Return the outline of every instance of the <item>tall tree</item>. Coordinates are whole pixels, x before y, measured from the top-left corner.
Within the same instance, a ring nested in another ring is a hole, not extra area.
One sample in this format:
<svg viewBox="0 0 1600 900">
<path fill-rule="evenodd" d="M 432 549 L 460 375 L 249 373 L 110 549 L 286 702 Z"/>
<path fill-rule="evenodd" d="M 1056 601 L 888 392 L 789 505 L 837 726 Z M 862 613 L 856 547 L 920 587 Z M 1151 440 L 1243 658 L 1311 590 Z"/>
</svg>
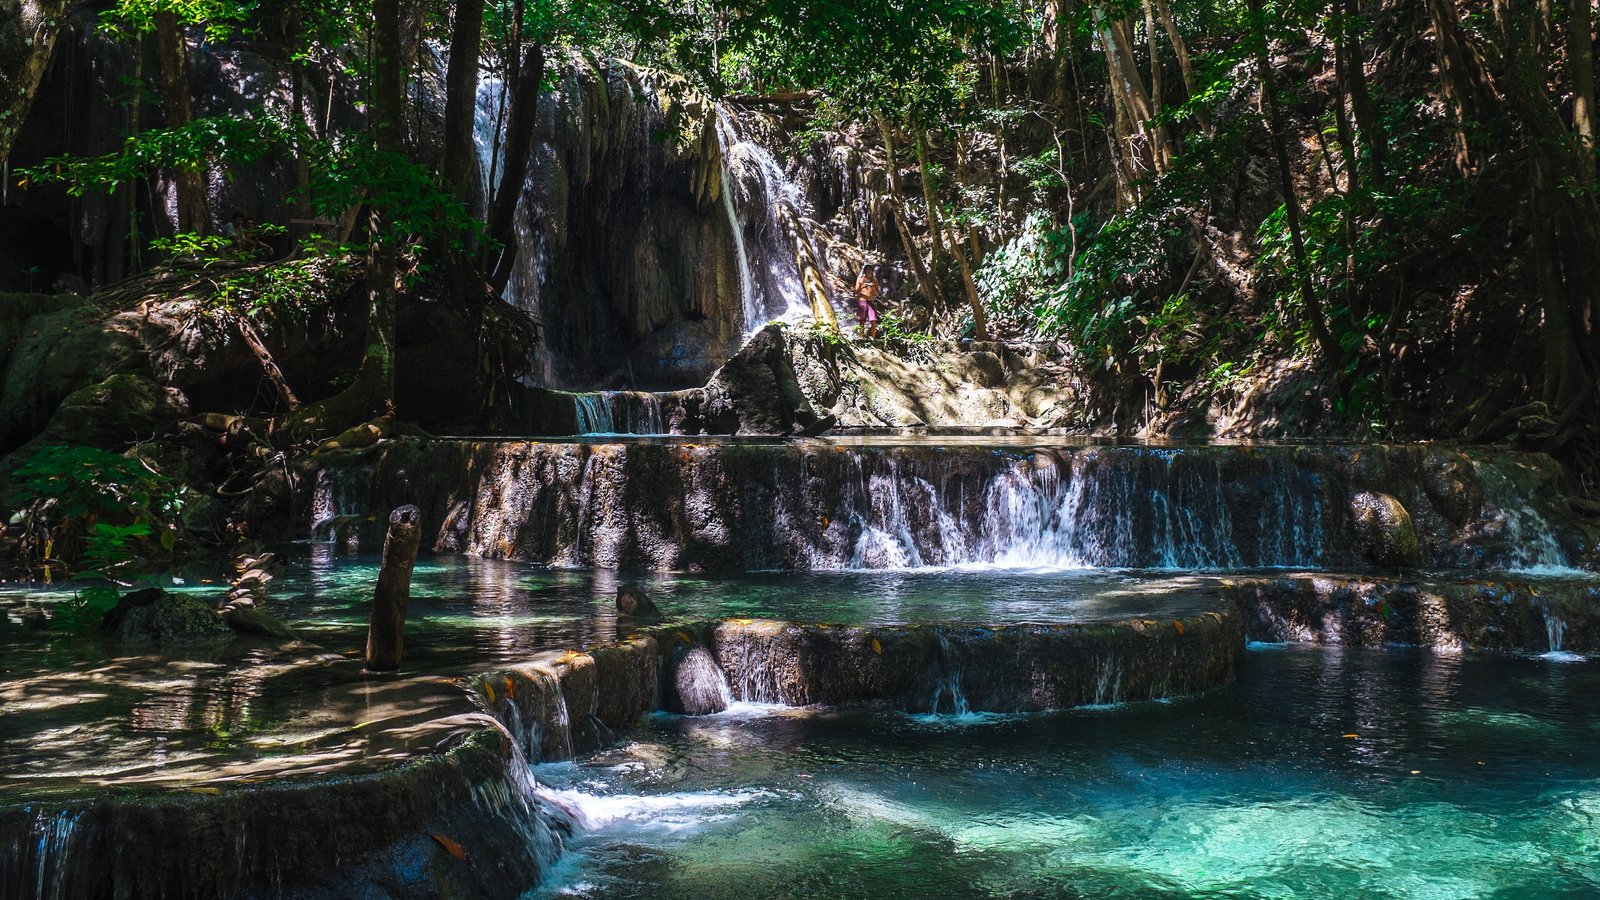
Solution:
<svg viewBox="0 0 1600 900">
<path fill-rule="evenodd" d="M 446 96 L 443 157 L 440 175 L 446 191 L 459 202 L 469 202 L 475 156 L 474 132 L 484 14 L 484 0 L 459 0 L 455 6 L 446 77 Z"/>
<path fill-rule="evenodd" d="M 1248 0 L 1251 31 L 1249 38 L 1252 43 L 1262 96 L 1265 102 L 1268 128 L 1279 175 L 1279 189 L 1284 206 L 1286 226 L 1290 234 L 1292 261 L 1311 333 L 1325 362 L 1337 366 L 1343 353 L 1329 325 L 1322 303 L 1311 274 L 1291 159 L 1288 151 L 1280 100 L 1269 57 L 1266 19 L 1262 10 L 1262 0 Z"/>
<path fill-rule="evenodd" d="M 498 295 L 506 289 L 513 271 L 518 249 L 514 228 L 516 210 L 523 192 L 538 119 L 538 105 L 545 75 L 546 53 L 542 30 L 531 27 L 520 0 L 514 0 L 512 24 L 507 55 L 509 69 L 505 84 L 510 94 L 499 184 L 492 195 L 487 222 L 490 241 L 485 267 L 492 292 Z"/>
<path fill-rule="evenodd" d="M 163 9 L 155 15 L 155 25 L 161 104 L 165 127 L 170 129 L 183 128 L 193 121 L 190 68 L 183 28 L 177 15 L 169 9 Z M 209 206 L 206 189 L 206 175 L 203 163 L 179 164 L 173 175 L 177 202 L 177 227 L 179 231 L 203 233 L 210 231 Z"/>
</svg>

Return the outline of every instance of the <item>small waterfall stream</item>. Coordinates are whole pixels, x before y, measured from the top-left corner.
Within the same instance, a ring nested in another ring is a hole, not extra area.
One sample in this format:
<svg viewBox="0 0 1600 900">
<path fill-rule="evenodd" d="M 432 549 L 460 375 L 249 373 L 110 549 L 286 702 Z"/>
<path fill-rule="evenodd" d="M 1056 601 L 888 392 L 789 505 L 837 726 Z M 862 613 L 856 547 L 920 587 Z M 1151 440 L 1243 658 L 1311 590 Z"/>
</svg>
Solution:
<svg viewBox="0 0 1600 900">
<path fill-rule="evenodd" d="M 1528 499 L 1507 474 L 1495 463 L 1479 462 L 1474 466 L 1483 485 L 1485 499 L 1499 509 L 1505 542 L 1512 552 L 1511 569 L 1531 573 L 1562 574 L 1574 571 L 1549 522 L 1528 503 Z"/>
</svg>

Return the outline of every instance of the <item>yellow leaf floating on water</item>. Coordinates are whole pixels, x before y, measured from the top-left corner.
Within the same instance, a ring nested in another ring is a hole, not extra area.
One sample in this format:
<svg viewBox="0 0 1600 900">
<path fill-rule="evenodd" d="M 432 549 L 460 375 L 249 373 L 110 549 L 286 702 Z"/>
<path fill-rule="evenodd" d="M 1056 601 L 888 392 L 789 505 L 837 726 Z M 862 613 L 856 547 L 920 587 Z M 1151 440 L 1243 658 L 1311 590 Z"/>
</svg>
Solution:
<svg viewBox="0 0 1600 900">
<path fill-rule="evenodd" d="M 197 787 L 188 788 L 189 792 L 210 795 L 220 795 L 222 792 L 221 788 L 210 786 L 201 786 Z"/>
<path fill-rule="evenodd" d="M 1181 636 L 1185 634 L 1185 628 L 1183 624 L 1180 620 L 1175 619 L 1171 621 L 1177 634 Z"/>
<path fill-rule="evenodd" d="M 1359 735 L 1355 733 L 1343 734 L 1342 737 L 1344 739 L 1354 739 L 1359 738 Z"/>
<path fill-rule="evenodd" d="M 874 653 L 880 655 L 882 654 L 882 646 L 880 642 L 877 638 L 872 638 L 870 644 L 871 648 Z"/>
<path fill-rule="evenodd" d="M 443 834 L 433 832 L 432 837 L 451 857 L 459 861 L 464 861 L 468 859 L 469 855 L 465 848 L 458 842 Z"/>
</svg>

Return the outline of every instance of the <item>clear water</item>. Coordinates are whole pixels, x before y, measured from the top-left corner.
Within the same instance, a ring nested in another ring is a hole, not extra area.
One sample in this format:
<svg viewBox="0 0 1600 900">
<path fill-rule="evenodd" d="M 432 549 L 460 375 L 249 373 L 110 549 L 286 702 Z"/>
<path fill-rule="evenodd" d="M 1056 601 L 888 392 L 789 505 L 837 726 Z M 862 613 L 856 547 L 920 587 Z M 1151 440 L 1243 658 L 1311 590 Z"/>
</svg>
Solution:
<svg viewBox="0 0 1600 900">
<path fill-rule="evenodd" d="M 453 678 L 524 660 L 543 650 L 583 647 L 619 638 L 630 627 L 615 616 L 616 573 L 558 569 L 471 557 L 423 557 L 413 579 L 403 669 L 398 678 L 368 679 L 361 670 L 378 560 L 345 555 L 326 545 L 293 549 L 272 585 L 266 609 L 292 625 L 306 642 L 278 647 L 243 638 L 217 646 L 160 649 L 122 646 L 49 628 L 50 618 L 71 596 L 70 586 L 44 590 L 0 588 L 0 785 L 0 798 L 101 785 L 278 776 L 294 770 L 298 760 L 348 771 L 393 763 L 395 750 L 372 725 L 425 719 L 460 705 Z M 846 623 L 1092 621 L 1143 615 L 1185 615 L 1217 606 L 1215 577 L 1102 572 L 1065 576 L 986 572 L 786 574 L 710 579 L 656 575 L 638 579 L 672 621 L 750 616 Z M 222 597 L 222 585 L 193 584 L 183 588 L 214 601 Z"/>
<path fill-rule="evenodd" d="M 542 650 L 580 647 L 617 639 L 629 626 L 618 622 L 615 609 L 616 588 L 625 581 L 641 585 L 671 622 L 740 617 L 855 624 L 937 623 L 1056 623 L 1115 620 L 1147 615 L 1180 616 L 1217 608 L 1219 576 L 1200 574 L 1096 570 L 1033 573 L 1011 570 L 772 573 L 725 577 L 655 574 L 630 577 L 609 571 L 563 569 L 473 557 L 441 556 L 418 560 L 408 610 L 407 665 L 487 668 L 496 663 L 517 661 Z M 364 646 L 377 559 L 342 555 L 333 546 L 304 547 L 273 584 L 270 609 L 317 643 L 340 651 Z"/>
<path fill-rule="evenodd" d="M 574 848 L 533 896 L 765 897 L 1014 896 L 1089 897 L 1589 897 L 1600 888 L 1600 663 L 1553 664 L 1540 659 L 1436 657 L 1418 653 L 1257 647 L 1247 654 L 1238 684 L 1187 700 L 1025 717 L 917 718 L 893 713 L 743 710 L 700 719 L 657 716 L 629 744 L 583 762 L 535 767 L 549 800 L 568 806 L 584 824 Z"/>
</svg>

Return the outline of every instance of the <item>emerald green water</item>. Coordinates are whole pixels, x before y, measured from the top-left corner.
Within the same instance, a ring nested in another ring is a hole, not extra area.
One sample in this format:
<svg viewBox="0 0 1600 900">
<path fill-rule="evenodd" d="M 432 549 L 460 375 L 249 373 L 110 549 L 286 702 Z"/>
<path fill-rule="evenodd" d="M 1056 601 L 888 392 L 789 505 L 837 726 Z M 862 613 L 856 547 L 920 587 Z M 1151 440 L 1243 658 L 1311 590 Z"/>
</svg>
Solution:
<svg viewBox="0 0 1600 900">
<path fill-rule="evenodd" d="M 571 808 L 582 824 L 571 851 L 532 896 L 745 897 L 1593 897 L 1600 887 L 1600 664 L 1511 658 L 1449 658 L 1417 653 L 1256 647 L 1247 653 L 1238 684 L 1187 700 L 1025 717 L 928 718 L 889 713 L 749 710 L 698 719 L 657 716 L 627 745 L 580 763 L 535 767 L 551 801 Z"/>
</svg>

